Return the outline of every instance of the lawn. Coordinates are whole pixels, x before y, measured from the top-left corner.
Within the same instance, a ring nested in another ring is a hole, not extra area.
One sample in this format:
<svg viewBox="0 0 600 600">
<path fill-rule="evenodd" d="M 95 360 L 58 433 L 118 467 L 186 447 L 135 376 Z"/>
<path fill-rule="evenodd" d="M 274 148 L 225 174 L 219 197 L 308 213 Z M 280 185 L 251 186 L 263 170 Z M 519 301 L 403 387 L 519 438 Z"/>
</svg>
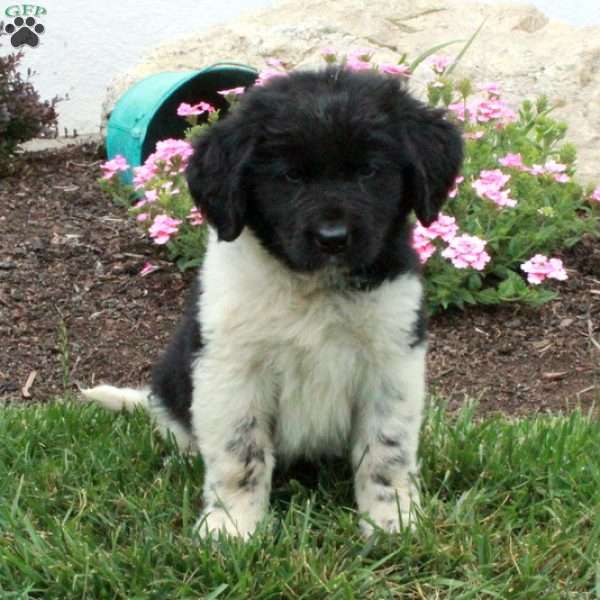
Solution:
<svg viewBox="0 0 600 600">
<path fill-rule="evenodd" d="M 58 402 L 52 405 L 3 408 L 0 433 L 0 598 L 88 599 L 297 598 L 315 599 L 418 598 L 584 599 L 600 597 L 600 423 L 578 412 L 565 416 L 538 416 L 514 421 L 503 417 L 475 419 L 472 406 L 451 417 L 440 407 L 430 408 L 421 441 L 423 504 L 415 531 L 363 541 L 358 534 L 349 470 L 334 464 L 324 465 L 311 476 L 300 468 L 276 479 L 270 520 L 248 544 L 227 540 L 198 544 L 189 536 L 200 507 L 201 461 L 179 455 L 173 446 L 158 439 L 144 414 L 114 416 L 93 407 Z"/>
</svg>

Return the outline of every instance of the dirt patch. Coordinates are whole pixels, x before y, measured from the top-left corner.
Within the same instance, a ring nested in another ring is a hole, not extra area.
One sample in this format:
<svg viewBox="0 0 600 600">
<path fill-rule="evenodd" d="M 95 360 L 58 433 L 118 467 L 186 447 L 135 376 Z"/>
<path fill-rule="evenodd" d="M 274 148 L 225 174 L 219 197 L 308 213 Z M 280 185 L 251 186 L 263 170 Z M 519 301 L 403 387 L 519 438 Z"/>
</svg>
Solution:
<svg viewBox="0 0 600 600">
<path fill-rule="evenodd" d="M 98 382 L 137 385 L 147 382 L 151 364 L 164 345 L 179 315 L 191 273 L 181 275 L 160 257 L 121 208 L 112 205 L 96 184 L 103 158 L 97 145 L 91 145 L 27 154 L 18 162 L 15 174 L 0 181 L 0 398 L 2 402 L 47 401 L 74 390 L 76 381 L 86 385 Z M 600 244 L 588 238 L 563 256 L 571 279 L 557 286 L 561 298 L 538 309 L 510 306 L 452 311 L 430 321 L 429 386 L 456 407 L 468 396 L 479 398 L 482 412 L 497 411 L 515 414 L 570 408 L 578 404 L 587 407 L 600 398 L 600 349 L 595 347 L 590 336 L 600 339 Z M 148 259 L 164 268 L 144 278 L 137 275 Z"/>
</svg>

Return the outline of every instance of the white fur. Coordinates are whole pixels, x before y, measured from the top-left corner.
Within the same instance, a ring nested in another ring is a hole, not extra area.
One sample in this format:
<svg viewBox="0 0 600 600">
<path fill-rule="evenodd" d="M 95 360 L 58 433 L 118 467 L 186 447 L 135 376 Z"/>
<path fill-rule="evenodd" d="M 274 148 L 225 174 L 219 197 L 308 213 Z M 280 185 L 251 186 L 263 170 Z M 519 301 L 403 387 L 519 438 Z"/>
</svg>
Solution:
<svg viewBox="0 0 600 600">
<path fill-rule="evenodd" d="M 153 400 L 149 389 L 118 388 L 114 386 L 104 384 L 92 388 L 80 389 L 83 399 L 88 402 L 94 402 L 106 409 L 117 412 L 123 410 L 131 413 L 138 407 L 147 410 L 155 422 L 161 434 L 166 438 L 172 435 L 181 451 L 193 453 L 197 451 L 195 442 L 179 423 L 172 419 L 160 403 Z"/>
<path fill-rule="evenodd" d="M 199 313 L 204 349 L 193 365 L 192 438 L 145 389 L 140 391 L 102 386 L 82 391 L 87 400 L 94 400 L 111 410 L 129 409 L 139 405 L 147 407 L 164 435 L 171 433 L 184 450 L 200 451 L 205 464 L 204 509 L 195 530 L 204 537 L 222 532 L 247 538 L 267 512 L 274 461 L 288 462 L 298 457 L 350 453 L 355 469 L 355 491 L 364 533 L 370 534 L 374 525 L 393 532 L 409 522 L 419 496 L 413 480 L 417 470 L 416 457 L 424 396 L 425 343 L 411 348 L 423 288 L 418 277 L 410 272 L 365 293 L 344 289 L 344 280 L 334 268 L 307 276 L 293 273 L 264 250 L 248 228 L 232 243 L 219 243 L 212 231 L 201 275 L 203 291 Z M 240 484 L 251 479 L 252 485 Z"/>
<path fill-rule="evenodd" d="M 118 411 L 125 410 L 132 413 L 136 407 L 148 408 L 148 399 L 149 389 L 118 388 L 110 385 L 100 385 L 93 388 L 81 389 L 79 390 L 86 401 L 95 402 L 107 409 L 113 411 Z"/>
<path fill-rule="evenodd" d="M 325 285 L 324 275 L 295 275 L 267 253 L 247 229 L 234 243 L 218 243 L 212 235 L 202 271 L 203 289 L 200 314 L 205 349 L 194 366 L 193 425 L 206 466 L 205 502 L 209 509 L 201 518 L 207 532 L 213 527 L 209 508 L 219 504 L 230 516 L 217 519 L 220 528 L 248 535 L 266 509 L 274 457 L 285 462 L 302 455 L 341 454 L 351 448 L 357 469 L 356 492 L 359 510 L 377 525 L 393 531 L 399 528 L 398 505 L 405 520 L 417 495 L 410 478 L 416 473 L 416 454 L 424 394 L 424 345 L 411 349 L 412 330 L 421 301 L 422 287 L 416 274 L 406 274 L 369 292 L 351 292 Z M 224 449 L 224 440 L 230 439 L 235 425 L 252 416 L 257 417 L 256 437 L 268 456 L 255 490 L 244 495 L 234 483 L 243 477 L 243 465 Z M 384 466 L 390 451 L 375 439 L 381 431 L 390 436 L 400 437 L 407 464 Z M 384 502 L 372 475 L 385 467 L 398 502 Z M 273 438 L 268 434 L 270 417 L 277 421 Z M 259 511 L 248 511 L 249 496 Z"/>
</svg>

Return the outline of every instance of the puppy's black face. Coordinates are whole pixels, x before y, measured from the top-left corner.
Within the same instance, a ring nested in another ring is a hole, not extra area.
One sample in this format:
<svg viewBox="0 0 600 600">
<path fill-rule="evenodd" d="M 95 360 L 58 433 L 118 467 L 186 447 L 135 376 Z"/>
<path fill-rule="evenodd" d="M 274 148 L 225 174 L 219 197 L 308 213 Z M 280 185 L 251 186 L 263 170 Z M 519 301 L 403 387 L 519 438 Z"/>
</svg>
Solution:
<svg viewBox="0 0 600 600">
<path fill-rule="evenodd" d="M 398 200 L 402 195 L 404 185 L 402 169 L 410 163 L 385 135 L 377 120 L 377 107 L 354 106 L 351 110 L 346 94 L 312 94 L 281 105 L 281 109 L 263 119 L 264 135 L 258 138 L 255 148 L 254 159 L 249 167 L 248 184 L 251 191 L 246 222 L 267 248 L 294 270 L 312 271 L 331 264 L 354 271 L 372 263 L 380 253 L 390 231 L 409 210 Z M 371 111 L 373 119 L 365 115 L 365 108 Z"/>
<path fill-rule="evenodd" d="M 439 111 L 431 110 L 409 96 L 397 80 L 383 76 L 332 69 L 320 72 L 301 72 L 278 78 L 250 91 L 231 115 L 211 128 L 198 142 L 187 175 L 193 197 L 222 240 L 232 241 L 247 225 L 270 252 L 294 271 L 311 272 L 333 265 L 352 274 L 379 279 L 388 277 L 412 264 L 413 256 L 408 239 L 407 217 L 412 209 L 424 224 L 434 221 L 460 166 L 462 155 L 461 136 Z"/>
</svg>

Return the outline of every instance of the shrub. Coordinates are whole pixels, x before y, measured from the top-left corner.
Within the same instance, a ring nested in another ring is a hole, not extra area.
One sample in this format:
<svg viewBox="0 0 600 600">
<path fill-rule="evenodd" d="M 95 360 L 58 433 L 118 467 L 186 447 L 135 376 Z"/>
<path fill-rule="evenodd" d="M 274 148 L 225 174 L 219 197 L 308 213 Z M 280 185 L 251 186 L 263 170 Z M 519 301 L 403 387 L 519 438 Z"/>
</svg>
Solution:
<svg viewBox="0 0 600 600">
<path fill-rule="evenodd" d="M 546 279 L 564 280 L 568 276 L 561 260 L 547 255 L 574 244 L 587 232 L 597 233 L 598 221 L 593 205 L 600 205 L 600 189 L 587 193 L 574 181 L 576 154 L 574 146 L 562 143 L 567 127 L 549 116 L 553 109 L 544 96 L 535 102 L 526 100 L 516 113 L 504 102 L 498 84 L 484 84 L 475 93 L 471 81 L 455 81 L 449 75 L 457 62 L 443 55 L 424 56 L 409 65 L 404 57 L 396 64 L 372 64 L 369 49 L 360 49 L 342 58 L 345 68 L 358 70 L 377 69 L 391 76 L 407 78 L 418 64 L 430 64 L 431 72 L 428 94 L 430 105 L 446 107 L 449 118 L 460 124 L 465 139 L 466 155 L 463 171 L 437 221 L 427 228 L 415 222 L 413 243 L 425 270 L 429 308 L 432 313 L 453 306 L 462 308 L 466 304 L 491 304 L 519 301 L 538 306 L 556 295 L 543 284 Z M 129 168 L 120 156 L 104 164 L 103 187 L 118 199 L 129 203 L 131 213 L 144 226 L 155 243 L 165 246 L 169 257 L 181 270 L 199 265 L 205 248 L 206 226 L 193 206 L 183 175 L 187 159 L 191 152 L 190 140 L 219 118 L 219 113 L 204 102 L 193 106 L 182 104 L 177 113 L 188 120 L 187 140 L 166 140 L 158 143 L 156 150 L 141 167 L 134 168 L 134 189 L 121 185 L 116 174 Z M 272 60 L 256 82 L 259 86 L 272 77 L 286 75 L 286 68 L 280 61 Z M 222 92 L 233 105 L 242 88 Z M 338 60 L 332 49 L 324 49 L 323 56 L 328 63 Z M 153 270 L 152 265 L 145 265 L 144 274 Z"/>
<path fill-rule="evenodd" d="M 48 133 L 51 128 L 56 126 L 57 115 L 55 107 L 60 98 L 56 97 L 49 101 L 41 101 L 38 93 L 29 80 L 33 74 L 29 69 L 26 78 L 22 77 L 18 70 L 23 55 L 20 51 L 0 58 L 0 169 L 5 169 L 11 156 L 19 144 L 34 138 Z"/>
</svg>

